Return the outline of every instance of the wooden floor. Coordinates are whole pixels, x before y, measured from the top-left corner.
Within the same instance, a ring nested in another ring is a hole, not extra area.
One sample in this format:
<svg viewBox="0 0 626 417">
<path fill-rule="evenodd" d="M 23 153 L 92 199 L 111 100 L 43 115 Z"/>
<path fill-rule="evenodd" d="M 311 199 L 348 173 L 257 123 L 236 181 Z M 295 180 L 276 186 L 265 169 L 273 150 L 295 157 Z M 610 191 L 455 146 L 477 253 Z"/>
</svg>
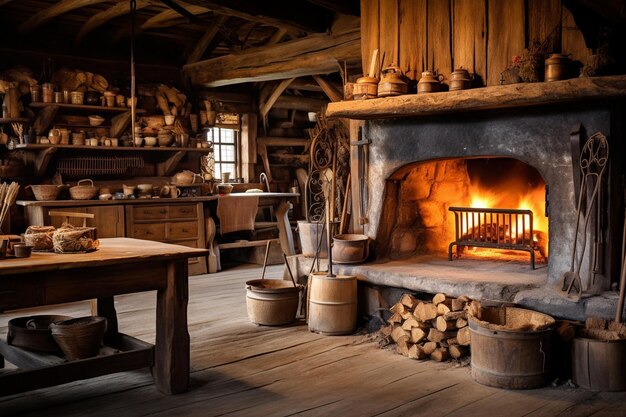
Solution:
<svg viewBox="0 0 626 417">
<path fill-rule="evenodd" d="M 468 367 L 410 360 L 381 348 L 367 335 L 330 337 L 309 333 L 305 324 L 276 328 L 255 326 L 248 321 L 245 306 L 244 281 L 260 276 L 260 268 L 246 265 L 217 274 L 192 277 L 190 281 L 189 330 L 191 338 L 191 386 L 189 392 L 174 396 L 161 395 L 154 387 L 149 371 L 126 372 L 8 397 L 0 397 L 0 416 L 170 416 L 416 416 L 551 416 L 563 414 L 569 416 L 609 416 L 626 415 L 626 393 L 597 393 L 565 386 L 525 391 L 508 391 L 481 386 L 471 379 Z M 148 293 L 117 297 L 116 303 L 121 331 L 148 341 L 154 341 L 154 294 Z M 63 313 L 76 316 L 89 314 L 89 304 L 84 302 L 43 309 L 13 312 L 0 315 L 0 327 L 3 338 L 9 318 L 36 313 Z M 268 267 L 269 276 L 282 277 L 282 267 Z"/>
</svg>

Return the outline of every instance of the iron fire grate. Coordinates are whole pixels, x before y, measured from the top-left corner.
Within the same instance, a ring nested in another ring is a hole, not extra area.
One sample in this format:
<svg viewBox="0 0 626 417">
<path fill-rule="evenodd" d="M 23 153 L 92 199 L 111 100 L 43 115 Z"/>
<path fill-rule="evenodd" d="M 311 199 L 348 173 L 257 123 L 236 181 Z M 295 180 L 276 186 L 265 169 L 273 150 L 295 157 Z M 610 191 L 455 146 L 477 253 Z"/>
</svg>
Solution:
<svg viewBox="0 0 626 417">
<path fill-rule="evenodd" d="M 458 207 L 450 207 L 449 211 L 453 212 L 455 217 L 455 240 L 448 245 L 448 259 L 452 260 L 452 247 L 457 245 L 457 258 L 461 254 L 462 248 L 467 246 L 525 251 L 530 254 L 530 266 L 535 270 L 535 256 L 534 251 L 536 247 L 533 236 L 533 215 L 532 210 L 480 208 Z"/>
</svg>

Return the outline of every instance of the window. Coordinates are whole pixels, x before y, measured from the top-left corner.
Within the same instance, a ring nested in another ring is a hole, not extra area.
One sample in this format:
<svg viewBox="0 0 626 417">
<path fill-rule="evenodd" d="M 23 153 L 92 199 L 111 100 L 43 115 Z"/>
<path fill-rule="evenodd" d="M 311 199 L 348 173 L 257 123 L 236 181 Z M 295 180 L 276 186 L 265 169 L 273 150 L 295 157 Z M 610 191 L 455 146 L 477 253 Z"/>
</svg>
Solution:
<svg viewBox="0 0 626 417">
<path fill-rule="evenodd" d="M 215 169 L 214 178 L 219 180 L 223 172 L 229 172 L 231 180 L 240 176 L 239 161 L 239 132 L 233 129 L 214 127 L 207 130 L 207 140 L 212 141 L 213 145 L 215 162 L 214 169 Z"/>
</svg>

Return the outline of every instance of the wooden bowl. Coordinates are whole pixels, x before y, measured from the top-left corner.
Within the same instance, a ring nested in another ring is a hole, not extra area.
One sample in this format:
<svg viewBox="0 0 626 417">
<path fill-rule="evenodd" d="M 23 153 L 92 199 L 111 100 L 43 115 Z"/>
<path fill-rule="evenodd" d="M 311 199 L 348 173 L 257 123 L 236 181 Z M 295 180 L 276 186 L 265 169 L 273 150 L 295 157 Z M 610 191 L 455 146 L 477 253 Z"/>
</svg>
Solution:
<svg viewBox="0 0 626 417">
<path fill-rule="evenodd" d="M 55 341 L 49 328 L 50 324 L 71 319 L 69 316 L 57 315 L 36 315 L 32 316 L 28 316 L 11 319 L 8 324 L 7 343 L 10 345 L 34 351 L 49 352 L 60 352 L 60 347 Z"/>
<path fill-rule="evenodd" d="M 99 126 L 106 120 L 102 117 L 97 115 L 90 115 L 92 116 L 88 116 L 90 126 Z"/>
</svg>

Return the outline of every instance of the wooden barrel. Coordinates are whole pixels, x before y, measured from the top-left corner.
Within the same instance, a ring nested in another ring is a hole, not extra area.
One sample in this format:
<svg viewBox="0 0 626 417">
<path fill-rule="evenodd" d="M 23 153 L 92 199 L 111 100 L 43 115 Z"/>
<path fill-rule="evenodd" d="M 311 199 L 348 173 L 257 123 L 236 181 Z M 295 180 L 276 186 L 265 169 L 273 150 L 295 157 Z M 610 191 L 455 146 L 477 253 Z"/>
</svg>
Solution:
<svg viewBox="0 0 626 417">
<path fill-rule="evenodd" d="M 482 310 L 495 310 L 490 314 L 485 314 L 479 319 L 469 316 L 469 324 L 471 339 L 471 374 L 474 380 L 482 384 L 495 387 L 511 389 L 528 389 L 543 386 L 549 381 L 549 367 L 550 341 L 554 319 L 547 315 L 529 310 L 509 307 L 500 309 L 492 308 Z M 540 327 L 541 330 L 526 330 Z"/>
<path fill-rule="evenodd" d="M 573 339 L 572 353 L 572 377 L 575 384 L 583 388 L 595 391 L 626 391 L 626 374 L 623 369 L 626 369 L 626 340 L 599 340 L 582 337 L 577 337 Z"/>
<path fill-rule="evenodd" d="M 310 331 L 327 335 L 338 335 L 353 334 L 356 328 L 357 308 L 357 281 L 355 276 L 339 275 L 332 277 L 316 273 L 310 275 L 309 281 L 308 324 Z"/>
</svg>

